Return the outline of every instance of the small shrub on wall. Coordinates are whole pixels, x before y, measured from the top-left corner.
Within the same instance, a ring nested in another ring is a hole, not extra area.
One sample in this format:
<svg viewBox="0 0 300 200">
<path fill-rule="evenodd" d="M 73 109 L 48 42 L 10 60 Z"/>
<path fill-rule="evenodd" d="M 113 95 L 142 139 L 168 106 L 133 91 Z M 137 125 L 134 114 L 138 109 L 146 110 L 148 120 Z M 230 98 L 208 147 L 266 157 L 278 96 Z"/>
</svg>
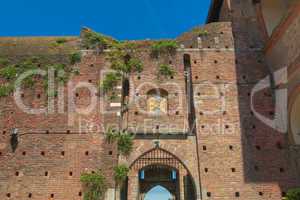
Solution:
<svg viewBox="0 0 300 200">
<path fill-rule="evenodd" d="M 122 184 L 126 179 L 129 171 L 129 168 L 125 165 L 119 165 L 115 167 L 114 168 L 114 175 L 115 179 L 118 184 Z"/>
<path fill-rule="evenodd" d="M 295 188 L 297 189 L 292 189 L 288 191 L 287 195 L 284 199 L 283 197 L 283 200 L 300 200 L 300 188 Z"/>
<path fill-rule="evenodd" d="M 81 183 L 83 184 L 84 200 L 100 200 L 104 198 L 105 193 L 107 189 L 106 181 L 105 178 L 100 170 L 96 171 L 98 172 L 92 173 L 83 173 L 80 178 Z"/>
</svg>

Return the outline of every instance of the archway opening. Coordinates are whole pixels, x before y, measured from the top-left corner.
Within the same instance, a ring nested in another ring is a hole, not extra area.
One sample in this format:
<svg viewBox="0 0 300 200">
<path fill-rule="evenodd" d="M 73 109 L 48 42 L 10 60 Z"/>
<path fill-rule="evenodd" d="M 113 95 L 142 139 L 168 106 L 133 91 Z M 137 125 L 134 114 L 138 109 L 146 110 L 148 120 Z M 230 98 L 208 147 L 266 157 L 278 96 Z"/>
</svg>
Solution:
<svg viewBox="0 0 300 200">
<path fill-rule="evenodd" d="M 145 200 L 170 200 L 172 199 L 172 195 L 166 188 L 159 185 L 153 188 L 148 192 L 147 193 L 145 196 Z"/>
<path fill-rule="evenodd" d="M 180 190 L 178 172 L 177 170 L 168 166 L 160 165 L 151 165 L 144 168 L 139 171 L 139 185 L 140 189 L 139 189 L 141 196 L 143 200 L 175 200 L 179 199 L 179 192 Z M 156 197 L 158 198 L 153 198 Z"/>
</svg>

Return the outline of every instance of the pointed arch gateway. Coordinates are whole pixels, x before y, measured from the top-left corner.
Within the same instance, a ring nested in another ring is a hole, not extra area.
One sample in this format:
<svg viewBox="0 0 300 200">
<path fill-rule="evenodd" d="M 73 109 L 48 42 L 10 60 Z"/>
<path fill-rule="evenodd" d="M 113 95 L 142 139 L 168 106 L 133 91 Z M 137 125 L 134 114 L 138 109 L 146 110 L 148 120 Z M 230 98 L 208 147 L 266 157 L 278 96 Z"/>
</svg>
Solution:
<svg viewBox="0 0 300 200">
<path fill-rule="evenodd" d="M 189 171 L 182 161 L 177 157 L 171 153 L 161 148 L 157 147 L 148 151 L 135 160 L 130 167 L 130 170 L 128 178 L 127 195 L 127 200 L 144 200 L 147 193 L 153 188 L 157 186 L 162 186 L 168 190 L 172 195 L 172 200 L 195 200 L 196 196 L 195 185 L 192 177 Z"/>
</svg>

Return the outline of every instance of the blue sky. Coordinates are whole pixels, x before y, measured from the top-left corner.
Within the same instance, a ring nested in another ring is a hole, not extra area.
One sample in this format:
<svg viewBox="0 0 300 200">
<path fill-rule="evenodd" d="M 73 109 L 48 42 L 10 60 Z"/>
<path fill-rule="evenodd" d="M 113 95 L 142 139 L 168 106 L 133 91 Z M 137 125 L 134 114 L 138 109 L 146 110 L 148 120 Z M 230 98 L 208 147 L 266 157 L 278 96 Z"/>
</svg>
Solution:
<svg viewBox="0 0 300 200">
<path fill-rule="evenodd" d="M 143 39 L 174 38 L 183 32 L 197 25 L 205 23 L 210 0 L 113 0 L 86 0 L 82 1 L 76 0 L 2 0 L 1 5 L 0 20 L 1 18 L 0 36 L 33 36 L 72 35 L 79 35 L 81 27 L 86 26 L 103 33 L 114 37 L 118 39 Z"/>
</svg>

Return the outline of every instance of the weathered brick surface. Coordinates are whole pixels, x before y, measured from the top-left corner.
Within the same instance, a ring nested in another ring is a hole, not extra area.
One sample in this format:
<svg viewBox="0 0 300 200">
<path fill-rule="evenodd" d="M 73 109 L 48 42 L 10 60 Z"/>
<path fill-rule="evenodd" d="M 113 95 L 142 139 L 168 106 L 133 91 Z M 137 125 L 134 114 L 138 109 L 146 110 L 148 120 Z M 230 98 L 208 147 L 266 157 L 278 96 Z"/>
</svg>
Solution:
<svg viewBox="0 0 300 200">
<path fill-rule="evenodd" d="M 280 200 L 283 192 L 300 185 L 299 174 L 295 168 L 300 164 L 298 147 L 290 148 L 288 136 L 272 129 L 256 117 L 258 113 L 269 119 L 274 118 L 274 104 L 273 91 L 269 88 L 255 93 L 251 102 L 251 91 L 259 81 L 269 75 L 268 65 L 271 59 L 265 56 L 263 49 L 263 37 L 259 30 L 254 6 L 250 0 L 241 1 L 234 0 L 223 2 L 219 23 L 211 23 L 202 28 L 207 34 L 192 31 L 184 34 L 177 39 L 181 46 L 175 56 L 164 56 L 159 59 L 150 58 L 149 49 L 144 48 L 139 54 L 144 66 L 143 72 L 130 74 L 130 96 L 125 98 L 128 103 L 128 111 L 124 113 L 123 120 L 116 114 L 120 109 L 111 107 L 111 103 L 119 103 L 121 99 L 111 100 L 99 94 L 97 88 L 91 95 L 97 99 L 96 107 L 87 115 L 77 113 L 68 106 L 70 94 L 79 108 L 85 108 L 91 101 L 90 92 L 85 88 L 79 88 L 73 93 L 64 88 L 63 113 L 31 115 L 25 113 L 16 106 L 12 96 L 0 99 L 0 131 L 0 199 L 27 199 L 31 192 L 33 199 L 49 199 L 53 193 L 53 199 L 63 200 L 68 199 L 83 199 L 79 194 L 82 190 L 79 179 L 81 173 L 101 168 L 109 183 L 110 188 L 114 188 L 113 167 L 118 163 L 126 163 L 130 166 L 145 153 L 155 148 L 159 139 L 159 147 L 173 155 L 182 163 L 187 173 L 191 175 L 196 187 L 197 199 L 230 200 L 234 199 L 253 200 L 261 199 L 270 200 Z M 78 38 L 70 38 L 66 50 L 47 45 L 56 38 L 45 38 L 40 41 L 41 49 L 36 39 L 25 40 L 21 39 L 3 38 L 0 42 L 0 55 L 8 56 L 12 60 L 41 52 L 59 60 L 62 55 L 77 49 Z M 115 146 L 106 143 L 103 135 L 106 127 L 112 125 L 127 128 L 134 132 L 152 134 L 152 139 L 140 136 L 134 140 L 134 151 L 127 157 L 118 158 Z M 71 78 L 74 84 L 84 81 L 98 88 L 101 77 L 101 70 L 109 69 L 110 64 L 105 58 L 105 53 L 98 54 L 85 50 L 80 65 L 80 74 Z M 196 121 L 196 135 L 191 134 L 187 137 L 188 127 L 188 102 L 186 98 L 184 64 L 183 58 L 186 53 L 191 56 L 191 71 Z M 168 114 L 160 116 L 153 116 L 141 111 L 147 111 L 147 91 L 160 87 L 168 92 Z M 46 95 L 42 85 L 32 89 L 26 89 L 22 98 L 26 105 L 36 108 L 40 108 L 46 105 Z M 138 169 L 130 168 L 128 190 L 129 200 L 138 193 Z M 157 68 L 160 63 L 168 63 L 174 67 L 176 74 L 171 78 L 157 78 Z M 10 132 L 12 128 L 18 128 L 20 133 L 28 133 L 21 136 L 16 153 L 12 153 L 10 145 Z M 273 53 L 280 52 L 277 48 L 296 49 L 286 35 L 275 48 Z M 284 62 L 293 60 L 297 61 L 296 55 L 289 53 Z M 55 108 L 58 112 L 57 98 L 55 99 Z M 79 127 L 83 128 L 82 134 L 78 131 Z M 143 42 L 142 47 L 150 44 Z M 23 55 L 24 48 L 29 50 Z M 293 67 L 299 65 L 293 61 Z M 120 87 L 116 93 L 121 94 Z"/>
</svg>

